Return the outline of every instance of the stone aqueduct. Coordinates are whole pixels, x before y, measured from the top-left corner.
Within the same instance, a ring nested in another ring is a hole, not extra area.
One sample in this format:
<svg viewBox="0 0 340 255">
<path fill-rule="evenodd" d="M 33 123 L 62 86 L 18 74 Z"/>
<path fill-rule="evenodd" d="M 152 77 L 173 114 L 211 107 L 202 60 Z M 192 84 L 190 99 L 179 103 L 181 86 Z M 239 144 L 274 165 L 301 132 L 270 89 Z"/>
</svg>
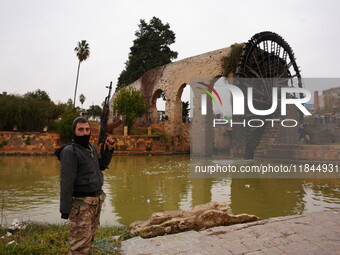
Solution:
<svg viewBox="0 0 340 255">
<path fill-rule="evenodd" d="M 223 76 L 223 62 L 224 58 L 230 55 L 231 48 L 229 47 L 191 57 L 162 66 L 150 70 L 133 83 L 128 85 L 142 91 L 150 110 L 150 116 L 148 120 L 149 124 L 156 123 L 157 115 L 156 101 L 161 92 L 165 92 L 166 98 L 165 111 L 168 119 L 165 123 L 165 132 L 173 136 L 177 136 L 182 134 L 182 108 L 181 97 L 185 86 L 189 84 L 193 79 L 217 77 Z M 115 95 L 111 98 L 111 103 L 114 99 Z"/>
<path fill-rule="evenodd" d="M 271 137 L 263 140 L 270 140 L 274 143 L 295 143 L 296 130 L 292 129 L 288 132 L 279 128 L 268 130 L 267 126 L 256 131 L 239 128 L 232 130 L 228 129 L 200 130 L 200 123 L 212 123 L 212 119 L 201 119 L 192 121 L 191 127 L 186 123 L 182 123 L 182 105 L 181 98 L 184 87 L 196 81 L 201 80 L 213 86 L 215 78 L 224 76 L 224 60 L 232 54 L 232 47 L 227 47 L 167 64 L 153 69 L 145 73 L 136 81 L 129 85 L 141 91 L 146 101 L 149 111 L 143 120 L 148 126 L 156 124 L 159 119 L 156 106 L 156 102 L 162 92 L 166 95 L 165 112 L 168 118 L 164 123 L 164 132 L 173 138 L 173 142 L 181 141 L 173 151 L 180 152 L 196 151 L 199 155 L 206 155 L 221 145 L 228 143 L 235 156 L 245 156 L 250 158 L 259 153 L 255 152 L 257 146 L 264 148 L 260 143 L 264 133 L 272 133 Z M 287 42 L 280 36 L 272 32 L 265 31 L 254 35 L 247 43 L 243 44 L 237 68 L 233 76 L 244 78 L 281 78 L 290 79 L 294 77 L 298 79 L 298 86 L 301 87 L 301 76 L 292 50 Z M 267 97 L 262 97 L 260 92 L 258 92 L 261 103 L 258 109 L 266 109 L 270 107 L 271 99 Z M 195 137 L 203 138 L 200 142 L 190 146 L 189 128 L 196 133 Z M 199 111 L 200 106 L 198 96 L 190 107 L 195 111 Z M 290 116 L 295 119 L 299 118 L 298 113 L 292 109 Z M 269 84 L 269 92 L 272 87 L 277 85 Z M 263 91 L 264 87 L 259 87 L 258 91 Z M 111 105 L 116 95 L 111 98 Z M 247 88 L 240 86 L 244 92 Z M 268 84 L 265 84 L 265 89 L 268 90 Z M 219 134 L 222 139 L 216 138 Z M 213 133 L 221 132 L 217 135 Z M 202 151 L 201 147 L 205 147 Z"/>
</svg>

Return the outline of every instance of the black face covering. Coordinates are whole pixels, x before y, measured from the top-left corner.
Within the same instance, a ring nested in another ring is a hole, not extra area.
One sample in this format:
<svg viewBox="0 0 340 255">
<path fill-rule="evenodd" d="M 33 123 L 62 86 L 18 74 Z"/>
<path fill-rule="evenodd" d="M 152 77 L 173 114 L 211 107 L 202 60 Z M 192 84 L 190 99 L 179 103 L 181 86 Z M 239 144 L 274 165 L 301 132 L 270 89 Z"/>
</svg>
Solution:
<svg viewBox="0 0 340 255">
<path fill-rule="evenodd" d="M 74 142 L 78 144 L 87 149 L 89 148 L 89 145 L 90 135 L 78 136 L 74 134 Z"/>
</svg>

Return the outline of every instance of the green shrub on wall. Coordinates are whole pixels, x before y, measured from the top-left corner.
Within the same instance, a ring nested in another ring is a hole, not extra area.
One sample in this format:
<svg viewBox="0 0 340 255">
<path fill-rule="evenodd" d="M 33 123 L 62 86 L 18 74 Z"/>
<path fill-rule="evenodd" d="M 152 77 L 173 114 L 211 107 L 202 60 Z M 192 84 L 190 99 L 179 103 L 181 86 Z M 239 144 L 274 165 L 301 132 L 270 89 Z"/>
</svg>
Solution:
<svg viewBox="0 0 340 255">
<path fill-rule="evenodd" d="M 126 151 L 127 150 L 127 146 L 126 145 L 122 145 L 120 146 L 119 147 L 119 151 Z"/>
<path fill-rule="evenodd" d="M 240 57 L 242 52 L 243 45 L 241 44 L 234 44 L 232 45 L 231 46 L 231 51 L 230 56 L 226 57 L 223 64 L 224 74 L 227 78 L 230 73 L 235 73 L 236 71 L 237 66 L 239 62 Z"/>
<path fill-rule="evenodd" d="M 25 141 L 26 146 L 27 145 L 30 145 L 31 143 L 31 138 L 28 136 Z"/>
</svg>

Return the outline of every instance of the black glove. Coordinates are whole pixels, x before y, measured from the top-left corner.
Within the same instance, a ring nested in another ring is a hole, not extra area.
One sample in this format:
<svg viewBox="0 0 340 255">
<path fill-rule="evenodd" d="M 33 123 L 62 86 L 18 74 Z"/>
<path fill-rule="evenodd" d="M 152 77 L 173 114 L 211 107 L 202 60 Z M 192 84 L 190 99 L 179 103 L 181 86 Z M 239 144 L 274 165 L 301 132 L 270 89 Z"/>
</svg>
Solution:
<svg viewBox="0 0 340 255">
<path fill-rule="evenodd" d="M 61 218 L 64 219 L 68 219 L 69 218 L 69 214 L 67 213 L 61 213 Z"/>
</svg>

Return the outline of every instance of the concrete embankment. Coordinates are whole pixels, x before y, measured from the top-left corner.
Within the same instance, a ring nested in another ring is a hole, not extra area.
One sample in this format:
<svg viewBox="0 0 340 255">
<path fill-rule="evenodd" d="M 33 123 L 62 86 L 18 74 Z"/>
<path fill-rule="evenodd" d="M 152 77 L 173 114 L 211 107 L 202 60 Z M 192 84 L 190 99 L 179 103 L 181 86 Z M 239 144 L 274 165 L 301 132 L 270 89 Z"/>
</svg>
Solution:
<svg viewBox="0 0 340 255">
<path fill-rule="evenodd" d="M 127 255 L 157 255 L 173 254 L 212 255 L 232 255 L 236 254 L 255 255 L 267 255 L 271 254 L 275 255 L 286 254 L 293 255 L 315 254 L 319 255 L 340 254 L 340 210 L 329 210 L 327 211 L 290 216 L 273 218 L 250 223 L 228 226 L 215 227 L 201 232 L 191 231 L 177 234 L 145 239 L 137 237 L 127 240 L 122 243 L 122 254 Z"/>
</svg>

